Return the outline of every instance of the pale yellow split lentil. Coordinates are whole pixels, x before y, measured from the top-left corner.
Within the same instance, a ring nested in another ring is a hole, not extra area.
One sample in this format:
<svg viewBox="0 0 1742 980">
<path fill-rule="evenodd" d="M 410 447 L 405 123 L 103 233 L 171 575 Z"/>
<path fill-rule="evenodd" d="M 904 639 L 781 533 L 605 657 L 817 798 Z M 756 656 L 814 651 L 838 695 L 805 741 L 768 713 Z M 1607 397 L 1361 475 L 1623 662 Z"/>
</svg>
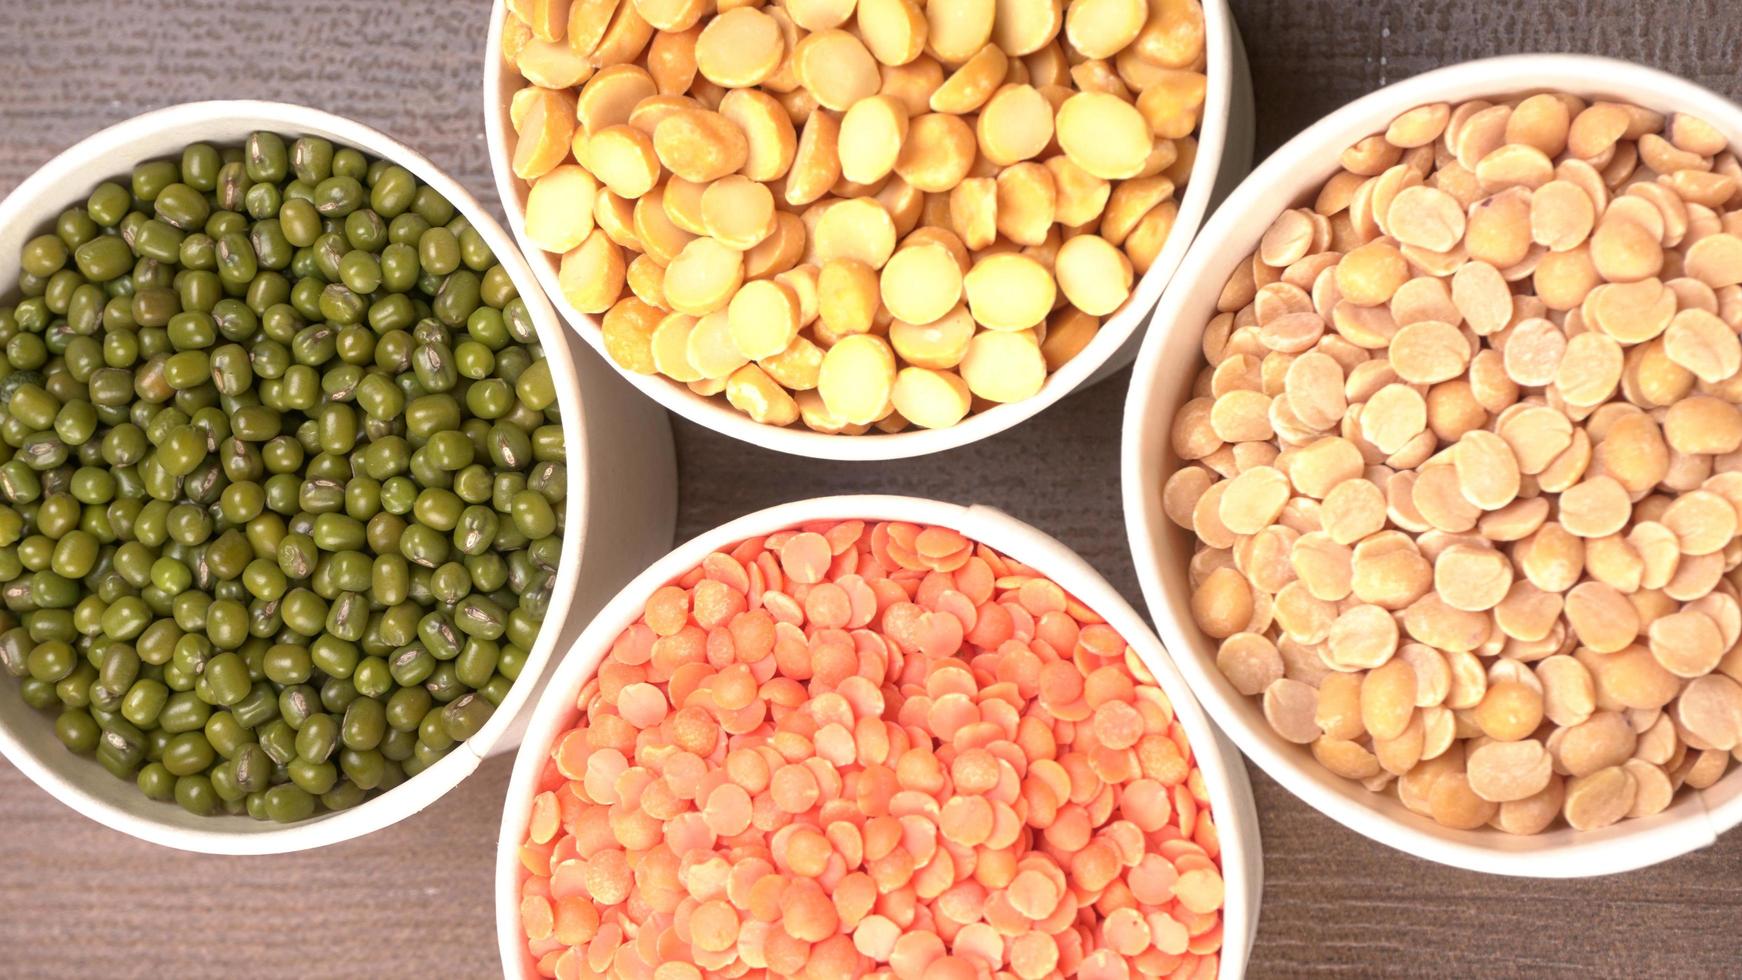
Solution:
<svg viewBox="0 0 1742 980">
<path fill-rule="evenodd" d="M 1175 466 L 1160 495 L 1169 519 L 1193 532 L 1191 616 L 1219 646 L 1216 664 L 1236 692 L 1257 698 L 1278 737 L 1307 747 L 1320 765 L 1447 827 L 1531 834 L 1562 824 L 1584 831 L 1662 812 L 1681 790 L 1710 787 L 1742 751 L 1742 308 L 1742 166 L 1721 133 L 1697 118 L 1551 92 L 1414 108 L 1341 154 L 1341 168 L 1308 203 L 1278 215 L 1225 285 L 1203 336 L 1204 367 L 1172 425 Z M 1059 251 L 1055 268 L 1064 293 L 1091 313 L 1111 280 L 1083 270 L 1115 259 L 1081 236 Z M 1072 162 L 1109 176 L 1118 141 L 1105 138 Z M 1060 140 L 1070 150 L 1070 125 L 1061 111 Z M 1092 128 L 1112 131 L 1117 109 Z"/>
</svg>

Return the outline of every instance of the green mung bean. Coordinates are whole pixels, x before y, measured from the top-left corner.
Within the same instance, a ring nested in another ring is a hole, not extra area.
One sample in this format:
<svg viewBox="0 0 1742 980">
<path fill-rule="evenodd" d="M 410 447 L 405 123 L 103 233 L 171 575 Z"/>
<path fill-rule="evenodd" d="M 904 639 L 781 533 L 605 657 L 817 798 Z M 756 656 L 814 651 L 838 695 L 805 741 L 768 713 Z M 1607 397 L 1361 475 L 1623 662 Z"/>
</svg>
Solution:
<svg viewBox="0 0 1742 980">
<path fill-rule="evenodd" d="M 417 773 L 484 727 L 522 666 L 547 604 L 568 497 L 556 387 L 510 278 L 475 227 L 409 171 L 319 138 L 256 133 L 238 148 L 198 144 L 101 185 L 20 249 L 18 294 L 0 307 L 0 672 L 16 678 L 25 701 L 47 713 L 58 740 L 156 799 L 201 815 L 238 813 L 283 823 L 354 806 Z"/>
</svg>

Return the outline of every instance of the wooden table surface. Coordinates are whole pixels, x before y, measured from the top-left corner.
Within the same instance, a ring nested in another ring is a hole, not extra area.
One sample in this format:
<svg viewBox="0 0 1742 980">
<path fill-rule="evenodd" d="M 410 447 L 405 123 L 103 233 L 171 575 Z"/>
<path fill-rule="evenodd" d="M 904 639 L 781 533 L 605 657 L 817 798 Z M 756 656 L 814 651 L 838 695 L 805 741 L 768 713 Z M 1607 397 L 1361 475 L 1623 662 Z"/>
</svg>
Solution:
<svg viewBox="0 0 1742 980">
<path fill-rule="evenodd" d="M 423 814 L 365 839 L 307 854 L 235 859 L 187 855 L 141 843 L 75 815 L 0 761 L 0 976 L 460 978 L 497 975 L 490 871 L 509 760 L 497 759 Z M 415 146 L 493 203 L 478 95 L 488 0 L 0 0 L 0 63 L 11 77 L 0 88 L 0 195 L 69 143 L 151 107 L 216 96 L 302 101 L 380 127 Z M 1264 841 L 1265 892 L 1251 975 L 1742 976 L 1742 834 L 1656 869 L 1589 881 L 1543 882 L 1482 876 L 1441 867 L 1372 843 L 1311 810 L 1253 768 Z M 1608 54 L 1656 65 L 1738 98 L 1742 91 L 1734 54 L 1742 40 L 1742 7 L 1729 0 L 1234 0 L 1256 82 L 1261 155 L 1330 109 L 1387 82 L 1458 60 L 1503 52 L 1557 50 Z M 1120 521 L 1117 453 L 1124 375 L 1071 398 L 1016 431 L 938 458 L 877 465 L 801 463 L 679 423 L 682 538 L 766 504 L 831 492 L 884 491 L 994 504 L 1062 538 L 1140 603 Z"/>
</svg>

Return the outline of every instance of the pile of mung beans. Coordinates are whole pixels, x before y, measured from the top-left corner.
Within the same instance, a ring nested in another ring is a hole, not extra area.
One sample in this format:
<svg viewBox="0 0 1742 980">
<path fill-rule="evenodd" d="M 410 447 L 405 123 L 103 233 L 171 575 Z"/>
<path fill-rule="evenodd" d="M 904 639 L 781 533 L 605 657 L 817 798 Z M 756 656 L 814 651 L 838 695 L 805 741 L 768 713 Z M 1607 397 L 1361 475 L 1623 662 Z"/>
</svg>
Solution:
<svg viewBox="0 0 1742 980">
<path fill-rule="evenodd" d="M 1533 834 L 1561 824 L 1583 831 L 1661 813 L 1682 789 L 1712 786 L 1742 750 L 1742 340 L 1742 168 L 1723 133 L 1697 117 L 1552 92 L 1415 107 L 1341 153 L 1341 167 L 1304 206 L 1282 212 L 1226 284 L 1202 339 L 1207 364 L 1171 432 L 1180 465 L 1161 492 L 1171 519 L 1194 532 L 1192 616 L 1220 646 L 1216 662 L 1235 690 L 1260 699 L 1271 727 L 1329 769 L 1448 827 Z"/>
<path fill-rule="evenodd" d="M 261 131 L 239 146 L 189 145 L 179 160 L 150 161 L 96 190 L 23 248 L 16 305 L 0 306 L 0 664 L 30 705 L 54 714 L 58 739 L 150 796 L 200 815 L 230 813 L 284 822 L 351 807 L 427 768 L 486 724 L 522 669 L 550 600 L 568 485 L 555 388 L 527 309 L 483 238 L 450 203 L 404 168 L 312 136 L 292 140 Z"/>
<path fill-rule="evenodd" d="M 512 97 L 513 173 L 529 184 L 525 229 L 531 243 L 560 257 L 560 290 L 576 311 L 599 315 L 602 346 L 624 372 L 668 377 L 766 424 L 850 434 L 953 426 L 973 412 L 1032 397 L 1120 311 L 1165 244 L 1179 210 L 1174 196 L 1191 174 L 1206 91 L 1204 14 L 1198 0 L 965 0 L 928 6 L 916 0 L 789 0 L 717 7 L 702 0 L 512 0 L 500 53 L 527 84 Z"/>
</svg>

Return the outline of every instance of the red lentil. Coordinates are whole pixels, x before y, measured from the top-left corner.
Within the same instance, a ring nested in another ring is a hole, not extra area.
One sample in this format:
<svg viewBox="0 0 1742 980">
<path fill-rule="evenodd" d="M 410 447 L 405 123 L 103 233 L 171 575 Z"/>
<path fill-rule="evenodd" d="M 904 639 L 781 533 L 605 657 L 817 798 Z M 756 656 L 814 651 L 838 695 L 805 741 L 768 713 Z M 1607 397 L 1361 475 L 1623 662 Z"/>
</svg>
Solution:
<svg viewBox="0 0 1742 980">
<path fill-rule="evenodd" d="M 947 528 L 844 522 L 782 531 L 715 554 L 654 594 L 577 697 L 582 719 L 553 744 L 523 843 L 522 927 L 540 975 L 562 979 L 697 980 L 704 977 L 884 977 L 898 979 L 1212 977 L 1218 968 L 1224 893 L 1217 833 L 1191 747 L 1166 698 L 1119 634 L 1046 577 Z"/>
</svg>

